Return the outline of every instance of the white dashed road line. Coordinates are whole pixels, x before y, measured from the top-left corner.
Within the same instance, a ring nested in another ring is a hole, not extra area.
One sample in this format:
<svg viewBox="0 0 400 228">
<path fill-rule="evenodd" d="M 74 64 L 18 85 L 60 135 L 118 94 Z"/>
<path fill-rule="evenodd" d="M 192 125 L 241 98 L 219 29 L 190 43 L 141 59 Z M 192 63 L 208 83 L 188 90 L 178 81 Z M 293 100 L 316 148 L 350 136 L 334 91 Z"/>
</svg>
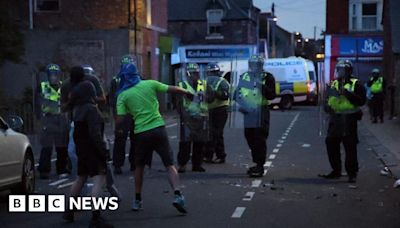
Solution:
<svg viewBox="0 0 400 228">
<path fill-rule="evenodd" d="M 257 188 L 260 187 L 262 181 L 258 179 L 257 180 L 253 180 L 252 182 L 252 186 L 253 188 Z"/>
<path fill-rule="evenodd" d="M 273 164 L 272 163 L 271 161 L 267 161 L 264 165 L 264 167 L 269 167 Z"/>
<path fill-rule="evenodd" d="M 277 149 L 276 147 L 275 150 L 274 148 L 272 152 L 274 153 L 278 153 L 279 151 L 278 147 Z"/>
<path fill-rule="evenodd" d="M 251 201 L 253 198 L 255 194 L 255 192 L 248 192 L 245 194 L 245 198 L 244 196 L 243 201 Z"/>
<path fill-rule="evenodd" d="M 74 182 L 74 181 L 70 182 L 69 182 L 58 186 L 57 189 L 59 189 L 71 186 Z"/>
<path fill-rule="evenodd" d="M 49 183 L 49 186 L 55 186 L 65 182 L 69 180 L 69 178 L 66 178 L 62 179 L 55 181 L 51 183 Z"/>
<path fill-rule="evenodd" d="M 170 124 L 165 127 L 168 128 L 174 127 L 178 125 L 177 123 L 172 123 L 174 124 Z"/>
<path fill-rule="evenodd" d="M 276 158 L 276 155 L 275 154 L 271 154 L 269 157 L 270 160 L 272 160 Z"/>
<path fill-rule="evenodd" d="M 245 207 L 237 207 L 231 217 L 234 218 L 241 218 L 241 217 L 246 209 Z"/>
</svg>

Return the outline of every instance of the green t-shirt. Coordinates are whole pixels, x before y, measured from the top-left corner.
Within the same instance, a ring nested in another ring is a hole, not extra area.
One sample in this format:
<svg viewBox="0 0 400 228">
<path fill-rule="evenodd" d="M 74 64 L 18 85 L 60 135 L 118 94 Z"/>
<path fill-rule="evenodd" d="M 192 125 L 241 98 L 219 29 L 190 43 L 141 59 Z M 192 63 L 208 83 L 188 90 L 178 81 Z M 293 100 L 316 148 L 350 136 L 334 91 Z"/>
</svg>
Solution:
<svg viewBox="0 0 400 228">
<path fill-rule="evenodd" d="M 157 97 L 157 92 L 161 92 L 166 93 L 168 89 L 168 85 L 152 80 L 143 80 L 133 87 L 123 92 L 118 96 L 117 103 L 117 114 L 122 115 L 131 114 L 135 122 L 135 134 L 147 131 L 165 125 L 165 123 L 159 111 L 159 103 Z"/>
</svg>

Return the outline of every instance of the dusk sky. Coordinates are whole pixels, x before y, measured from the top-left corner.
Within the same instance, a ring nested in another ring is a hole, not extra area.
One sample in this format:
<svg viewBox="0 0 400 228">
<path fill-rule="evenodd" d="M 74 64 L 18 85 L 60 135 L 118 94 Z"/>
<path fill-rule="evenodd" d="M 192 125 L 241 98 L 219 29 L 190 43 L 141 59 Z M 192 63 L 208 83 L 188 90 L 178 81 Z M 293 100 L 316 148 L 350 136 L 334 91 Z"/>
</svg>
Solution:
<svg viewBox="0 0 400 228">
<path fill-rule="evenodd" d="M 275 2 L 275 13 L 278 18 L 278 25 L 282 27 L 290 32 L 298 31 L 302 33 L 304 37 L 309 38 L 313 38 L 314 34 L 314 26 L 317 26 L 317 38 L 320 37 L 321 30 L 325 30 L 326 10 L 326 0 L 253 0 L 254 4 L 264 12 L 270 12 L 272 3 Z"/>
</svg>

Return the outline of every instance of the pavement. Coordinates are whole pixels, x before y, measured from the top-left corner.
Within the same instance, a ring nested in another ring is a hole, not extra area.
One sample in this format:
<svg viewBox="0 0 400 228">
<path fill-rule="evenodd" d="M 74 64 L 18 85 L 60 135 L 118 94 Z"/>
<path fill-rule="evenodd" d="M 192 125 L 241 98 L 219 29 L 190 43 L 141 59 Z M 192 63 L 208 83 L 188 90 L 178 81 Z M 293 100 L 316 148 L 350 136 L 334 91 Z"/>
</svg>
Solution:
<svg viewBox="0 0 400 228">
<path fill-rule="evenodd" d="M 154 156 L 153 167 L 146 170 L 143 195 L 144 211 L 132 212 L 130 208 L 134 195 L 134 178 L 128 170 L 130 165 L 125 164 L 122 175 L 116 176 L 116 183 L 123 195 L 118 211 L 104 213 L 106 218 L 117 227 L 250 227 L 254 228 L 275 227 L 378 227 L 399 227 L 400 194 L 399 189 L 393 189 L 393 178 L 380 175 L 380 171 L 385 166 L 377 150 L 382 144 L 363 121 L 360 125 L 359 157 L 360 169 L 357 184 L 348 184 L 346 176 L 338 180 L 326 180 L 318 178 L 317 174 L 330 172 L 323 136 L 319 135 L 319 113 L 317 107 L 296 106 L 290 112 L 272 111 L 270 133 L 268 140 L 268 159 L 265 164 L 266 172 L 262 178 L 250 178 L 245 174 L 247 167 L 252 165 L 251 157 L 243 133 L 243 129 L 238 129 L 226 127 L 225 132 L 226 151 L 228 155 L 226 164 L 206 164 L 207 173 L 188 172 L 181 175 L 181 186 L 187 201 L 188 215 L 181 216 L 172 206 L 173 193 L 169 187 L 164 169 L 158 156 Z M 90 212 L 78 212 L 75 224 L 67 224 L 62 221 L 60 213 L 8 213 L 7 208 L 7 193 L 0 195 L 0 227 L 86 227 L 90 218 Z M 46 194 L 66 194 L 72 179 L 59 180 L 54 174 L 50 180 L 37 180 L 37 193 Z M 167 115 L 167 130 L 175 156 L 178 148 L 178 125 L 175 115 Z M 391 151 L 388 149 L 386 156 L 390 156 Z"/>
<path fill-rule="evenodd" d="M 385 117 L 384 123 L 379 123 L 373 124 L 370 120 L 368 114 L 365 114 L 363 119 L 361 123 L 361 128 L 364 135 L 367 139 L 366 141 L 370 147 L 377 155 L 382 161 L 385 165 L 390 171 L 389 175 L 390 175 L 395 179 L 400 179 L 400 140 L 399 136 L 400 132 L 400 119 L 396 118 L 391 120 Z M 364 113 L 368 113 L 365 110 Z"/>
</svg>

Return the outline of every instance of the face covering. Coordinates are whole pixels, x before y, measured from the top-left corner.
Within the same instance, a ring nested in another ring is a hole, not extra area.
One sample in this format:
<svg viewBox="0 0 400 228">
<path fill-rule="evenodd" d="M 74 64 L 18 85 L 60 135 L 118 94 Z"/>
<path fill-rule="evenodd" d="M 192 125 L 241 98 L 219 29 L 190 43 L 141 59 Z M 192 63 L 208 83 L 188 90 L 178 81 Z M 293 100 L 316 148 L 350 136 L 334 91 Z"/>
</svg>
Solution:
<svg viewBox="0 0 400 228">
<path fill-rule="evenodd" d="M 117 77 L 121 78 L 120 79 L 119 87 L 116 94 L 118 97 L 118 95 L 126 90 L 135 86 L 141 81 L 140 76 L 138 73 L 136 66 L 132 64 L 127 64 L 123 66 L 120 72 Z"/>
</svg>

